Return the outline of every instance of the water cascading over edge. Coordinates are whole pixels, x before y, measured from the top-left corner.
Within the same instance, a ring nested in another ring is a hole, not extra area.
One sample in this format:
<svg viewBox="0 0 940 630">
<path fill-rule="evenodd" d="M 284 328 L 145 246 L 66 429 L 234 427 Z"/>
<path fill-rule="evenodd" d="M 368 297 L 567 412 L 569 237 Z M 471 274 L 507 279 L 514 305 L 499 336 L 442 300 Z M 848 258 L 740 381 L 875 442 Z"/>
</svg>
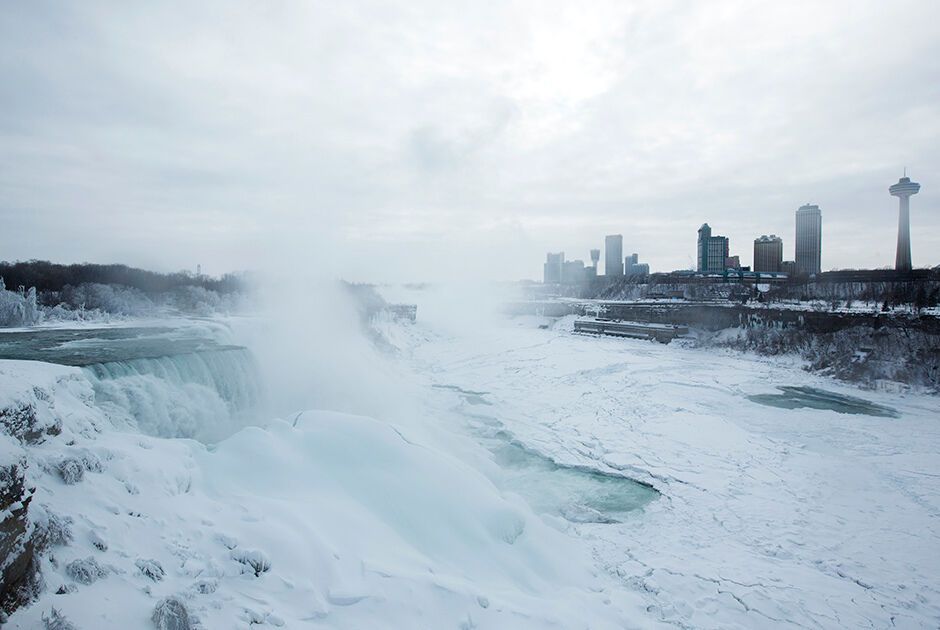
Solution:
<svg viewBox="0 0 940 630">
<path fill-rule="evenodd" d="M 259 372 L 254 358 L 247 348 L 236 347 L 186 353 L 153 358 L 142 358 L 88 365 L 82 369 L 93 385 L 96 402 L 116 424 L 159 437 L 180 437 L 212 442 L 224 438 L 247 424 L 248 415 L 262 403 L 262 393 Z"/>
</svg>

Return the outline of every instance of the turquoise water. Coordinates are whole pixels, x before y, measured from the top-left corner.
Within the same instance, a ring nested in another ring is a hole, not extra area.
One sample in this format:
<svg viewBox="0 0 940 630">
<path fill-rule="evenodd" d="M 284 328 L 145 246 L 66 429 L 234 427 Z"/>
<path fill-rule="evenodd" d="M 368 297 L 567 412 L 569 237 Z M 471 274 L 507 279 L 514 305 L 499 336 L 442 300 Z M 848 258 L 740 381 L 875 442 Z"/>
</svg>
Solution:
<svg viewBox="0 0 940 630">
<path fill-rule="evenodd" d="M 780 394 L 761 394 L 748 396 L 749 400 L 761 404 L 786 409 L 809 408 L 835 411 L 839 413 L 895 418 L 899 416 L 898 412 L 891 408 L 873 403 L 864 399 L 810 387 L 802 386 L 779 386 Z"/>
<path fill-rule="evenodd" d="M 502 428 L 502 423 L 495 418 L 467 413 L 476 438 L 490 451 L 501 472 L 498 483 L 504 490 L 518 494 L 537 512 L 558 516 L 577 523 L 617 523 L 658 497 L 659 493 L 652 487 L 623 476 L 604 472 L 585 466 L 581 467 L 561 464 L 522 444 Z M 434 385 L 435 388 L 452 391 L 470 406 L 493 406 L 486 398 L 487 392 L 468 390 L 452 385 Z"/>
<path fill-rule="evenodd" d="M 137 359 L 150 359 L 213 350 L 229 349 L 236 347 L 219 344 L 207 336 L 201 336 L 190 329 L 180 329 L 165 327 L 115 327 L 111 328 L 71 329 L 42 329 L 0 333 L 0 359 L 34 360 L 80 367 L 109 362 L 120 362 Z"/>
</svg>

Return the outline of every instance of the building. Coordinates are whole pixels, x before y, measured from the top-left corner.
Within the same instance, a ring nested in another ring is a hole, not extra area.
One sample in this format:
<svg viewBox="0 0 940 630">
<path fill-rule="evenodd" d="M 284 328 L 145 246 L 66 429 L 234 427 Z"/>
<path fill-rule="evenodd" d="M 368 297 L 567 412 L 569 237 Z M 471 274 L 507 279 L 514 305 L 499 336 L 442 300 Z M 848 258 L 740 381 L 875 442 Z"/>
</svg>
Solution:
<svg viewBox="0 0 940 630">
<path fill-rule="evenodd" d="M 909 197 L 919 192 L 920 185 L 911 181 L 906 175 L 906 170 L 904 175 L 898 182 L 889 188 L 889 193 L 893 196 L 899 197 L 899 213 L 898 234 L 895 267 L 896 271 L 912 271 L 910 235 Z"/>
<path fill-rule="evenodd" d="M 754 246 L 753 267 L 755 272 L 781 272 L 783 259 L 783 242 L 781 238 L 773 234 L 769 236 L 763 235 L 759 238 L 754 240 Z"/>
<path fill-rule="evenodd" d="M 796 265 L 795 261 L 789 260 L 791 261 L 782 261 L 780 271 L 790 276 L 795 275 L 796 273 Z"/>
<path fill-rule="evenodd" d="M 564 251 L 557 253 L 547 253 L 546 257 L 546 261 L 543 266 L 543 282 L 546 284 L 557 284 L 562 282 L 564 266 Z"/>
<path fill-rule="evenodd" d="M 575 260 L 563 262 L 561 282 L 565 284 L 580 284 L 586 279 L 585 266 L 583 260 Z"/>
<path fill-rule="evenodd" d="M 795 260 L 798 273 L 813 275 L 821 272 L 821 213 L 818 205 L 807 204 L 800 207 L 796 212 Z"/>
<path fill-rule="evenodd" d="M 609 277 L 614 276 L 623 276 L 624 272 L 623 263 L 622 247 L 623 239 L 622 235 L 619 234 L 615 235 L 607 235 L 605 238 L 605 275 Z"/>
<path fill-rule="evenodd" d="M 729 256 L 729 242 L 726 236 L 713 236 L 709 225 L 705 222 L 698 231 L 697 266 L 699 272 L 708 273 L 722 273 L 726 268 L 726 261 Z"/>
<path fill-rule="evenodd" d="M 648 264 L 644 263 L 639 263 L 637 253 L 633 253 L 625 258 L 624 265 L 624 275 L 628 277 L 635 276 L 648 276 L 650 269 Z"/>
<path fill-rule="evenodd" d="M 740 258 L 737 254 L 733 256 L 728 256 L 725 260 L 725 269 L 741 270 Z"/>
<path fill-rule="evenodd" d="M 590 249 L 590 256 L 595 274 L 596 277 L 596 273 L 600 257 L 600 249 Z"/>
</svg>

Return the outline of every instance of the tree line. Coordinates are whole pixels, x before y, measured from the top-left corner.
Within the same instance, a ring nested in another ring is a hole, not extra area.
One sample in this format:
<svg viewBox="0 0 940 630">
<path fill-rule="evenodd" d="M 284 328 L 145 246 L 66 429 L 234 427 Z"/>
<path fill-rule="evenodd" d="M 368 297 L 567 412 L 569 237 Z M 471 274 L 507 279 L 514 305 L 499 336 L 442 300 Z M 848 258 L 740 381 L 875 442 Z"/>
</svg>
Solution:
<svg viewBox="0 0 940 630">
<path fill-rule="evenodd" d="M 196 275 L 186 271 L 170 273 L 160 273 L 127 266 L 122 264 L 104 264 L 82 263 L 65 265 L 39 260 L 0 262 L 0 276 L 10 290 L 19 287 L 29 288 L 33 287 L 41 294 L 49 292 L 59 292 L 68 287 L 77 287 L 83 284 L 101 284 L 120 285 L 137 289 L 148 295 L 158 295 L 181 287 L 195 286 L 224 295 L 241 292 L 245 289 L 245 277 L 234 274 L 226 274 L 218 278 L 204 275 Z"/>
</svg>

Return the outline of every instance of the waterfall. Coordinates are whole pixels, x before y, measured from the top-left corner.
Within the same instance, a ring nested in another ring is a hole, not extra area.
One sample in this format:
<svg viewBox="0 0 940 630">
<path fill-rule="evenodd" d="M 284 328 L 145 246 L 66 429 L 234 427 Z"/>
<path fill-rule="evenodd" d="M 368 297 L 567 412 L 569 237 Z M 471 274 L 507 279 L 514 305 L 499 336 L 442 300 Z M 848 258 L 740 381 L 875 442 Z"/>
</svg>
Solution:
<svg viewBox="0 0 940 630">
<path fill-rule="evenodd" d="M 96 404 L 103 409 L 115 424 L 160 437 L 181 437 L 213 442 L 226 437 L 248 423 L 250 415 L 261 404 L 262 394 L 259 372 L 254 358 L 246 348 L 234 347 L 179 354 L 154 358 L 142 358 L 88 365 L 82 368 L 94 387 Z"/>
</svg>

